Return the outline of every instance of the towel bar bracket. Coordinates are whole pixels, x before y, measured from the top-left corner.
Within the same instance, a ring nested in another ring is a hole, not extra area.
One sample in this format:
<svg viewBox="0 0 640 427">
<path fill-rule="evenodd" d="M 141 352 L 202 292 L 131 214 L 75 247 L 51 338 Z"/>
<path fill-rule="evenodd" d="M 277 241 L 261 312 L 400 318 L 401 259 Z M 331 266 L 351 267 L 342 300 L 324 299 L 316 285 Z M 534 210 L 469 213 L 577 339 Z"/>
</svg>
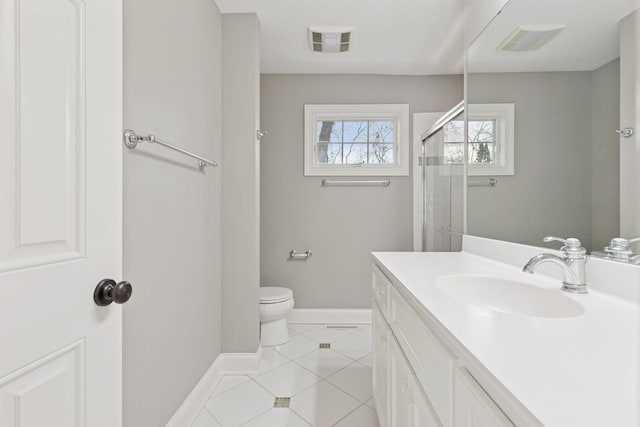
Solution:
<svg viewBox="0 0 640 427">
<path fill-rule="evenodd" d="M 123 137 L 123 141 L 125 145 L 128 148 L 132 149 L 136 148 L 138 143 L 143 141 L 145 140 L 143 136 L 139 136 L 132 130 L 129 129 L 124 131 Z"/>
</svg>

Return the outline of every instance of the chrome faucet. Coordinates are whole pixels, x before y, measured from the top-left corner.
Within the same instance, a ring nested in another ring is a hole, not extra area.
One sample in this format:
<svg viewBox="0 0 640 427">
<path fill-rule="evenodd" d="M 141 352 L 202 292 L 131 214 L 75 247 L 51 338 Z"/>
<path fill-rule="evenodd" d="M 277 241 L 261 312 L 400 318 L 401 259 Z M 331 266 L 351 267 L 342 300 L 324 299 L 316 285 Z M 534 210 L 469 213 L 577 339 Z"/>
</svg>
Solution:
<svg viewBox="0 0 640 427">
<path fill-rule="evenodd" d="M 551 236 L 543 238 L 543 242 L 559 241 L 565 244 L 561 249 L 563 253 L 563 257 L 548 253 L 542 253 L 530 259 L 524 267 L 523 271 L 533 274 L 538 265 L 546 262 L 550 262 L 561 267 L 564 276 L 562 289 L 569 292 L 583 294 L 587 293 L 585 267 L 587 258 L 586 249 L 581 246 L 581 242 L 575 238 L 564 239 Z"/>
</svg>

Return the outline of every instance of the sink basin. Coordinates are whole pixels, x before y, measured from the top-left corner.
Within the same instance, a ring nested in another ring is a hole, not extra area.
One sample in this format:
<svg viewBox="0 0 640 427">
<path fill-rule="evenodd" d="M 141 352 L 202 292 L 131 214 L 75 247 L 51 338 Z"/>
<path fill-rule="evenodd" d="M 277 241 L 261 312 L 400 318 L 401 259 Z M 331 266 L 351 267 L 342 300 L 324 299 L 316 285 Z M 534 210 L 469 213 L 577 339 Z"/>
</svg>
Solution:
<svg viewBox="0 0 640 427">
<path fill-rule="evenodd" d="M 487 308 L 496 311 L 514 314 L 536 317 L 559 318 L 576 317 L 585 313 L 582 305 L 560 292 L 560 283 L 557 291 L 540 288 L 520 281 L 484 276 L 462 275 L 439 277 L 435 283 L 438 290 L 443 293 L 466 303 Z"/>
</svg>

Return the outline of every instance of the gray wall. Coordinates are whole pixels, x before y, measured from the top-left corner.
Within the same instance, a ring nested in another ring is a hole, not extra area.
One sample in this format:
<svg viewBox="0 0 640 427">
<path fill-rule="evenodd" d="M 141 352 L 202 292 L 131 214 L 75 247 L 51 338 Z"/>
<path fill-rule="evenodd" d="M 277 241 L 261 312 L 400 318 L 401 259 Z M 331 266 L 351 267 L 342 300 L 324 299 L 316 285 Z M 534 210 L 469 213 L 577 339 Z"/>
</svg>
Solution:
<svg viewBox="0 0 640 427">
<path fill-rule="evenodd" d="M 222 59 L 223 97 L 222 177 L 223 181 L 222 204 L 222 239 L 223 327 L 223 333 L 222 352 L 256 352 L 259 339 L 259 327 L 258 296 L 260 265 L 260 153 L 255 131 L 260 127 L 259 94 L 260 90 L 259 23 L 255 14 L 224 14 L 223 19 L 223 50 Z"/>
<path fill-rule="evenodd" d="M 297 308 L 370 308 L 370 251 L 412 251 L 412 177 L 392 177 L 390 187 L 320 187 L 322 177 L 303 177 L 303 105 L 307 103 L 409 103 L 411 112 L 447 111 L 463 98 L 463 76 L 432 76 L 428 77 L 357 75 L 263 75 L 261 82 L 261 126 L 270 133 L 261 141 L 261 285 L 285 285 L 293 290 Z M 313 251 L 313 257 L 307 262 L 286 261 L 291 249 Z"/>
<path fill-rule="evenodd" d="M 612 237 L 618 222 L 615 207 L 602 206 L 608 203 L 617 203 L 617 154 L 611 144 L 611 132 L 616 129 L 616 113 L 618 109 L 617 66 L 616 61 L 594 72 L 500 73 L 470 75 L 468 99 L 470 103 L 490 103 L 515 102 L 515 175 L 498 177 L 497 187 L 470 187 L 468 193 L 468 234 L 540 246 L 542 237 L 549 235 L 580 238 L 585 247 L 598 249 Z"/>
<path fill-rule="evenodd" d="M 142 145 L 134 151 L 124 149 L 124 278 L 134 285 L 133 297 L 124 307 L 124 427 L 155 427 L 164 425 L 190 392 L 220 352 L 221 335 L 220 230 L 220 169 L 208 168 L 204 174 L 198 171 L 193 160 L 158 146 Z M 184 148 L 218 160 L 221 153 L 221 15 L 212 0 L 191 0 L 179 2 L 164 0 L 124 1 L 124 125 L 142 133 L 151 132 Z"/>
</svg>

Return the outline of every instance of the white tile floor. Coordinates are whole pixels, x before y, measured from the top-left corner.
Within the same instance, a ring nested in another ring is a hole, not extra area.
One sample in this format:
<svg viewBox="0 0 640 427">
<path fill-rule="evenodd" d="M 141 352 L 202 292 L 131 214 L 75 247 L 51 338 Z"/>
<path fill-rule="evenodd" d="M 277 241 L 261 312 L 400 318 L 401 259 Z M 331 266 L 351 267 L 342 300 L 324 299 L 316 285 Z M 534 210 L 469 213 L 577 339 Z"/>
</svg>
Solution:
<svg viewBox="0 0 640 427">
<path fill-rule="evenodd" d="M 371 339 L 371 327 L 367 325 L 339 328 L 323 325 L 289 324 L 291 339 L 287 344 L 263 349 L 264 362 L 258 374 L 250 376 L 225 376 L 219 383 L 192 427 L 230 427 L 241 426 L 264 427 L 327 427 L 331 426 L 348 427 L 379 427 L 372 398 Z M 289 408 L 273 408 L 275 397 L 291 397 Z M 330 343 L 330 349 L 319 349 L 319 343 Z"/>
</svg>

